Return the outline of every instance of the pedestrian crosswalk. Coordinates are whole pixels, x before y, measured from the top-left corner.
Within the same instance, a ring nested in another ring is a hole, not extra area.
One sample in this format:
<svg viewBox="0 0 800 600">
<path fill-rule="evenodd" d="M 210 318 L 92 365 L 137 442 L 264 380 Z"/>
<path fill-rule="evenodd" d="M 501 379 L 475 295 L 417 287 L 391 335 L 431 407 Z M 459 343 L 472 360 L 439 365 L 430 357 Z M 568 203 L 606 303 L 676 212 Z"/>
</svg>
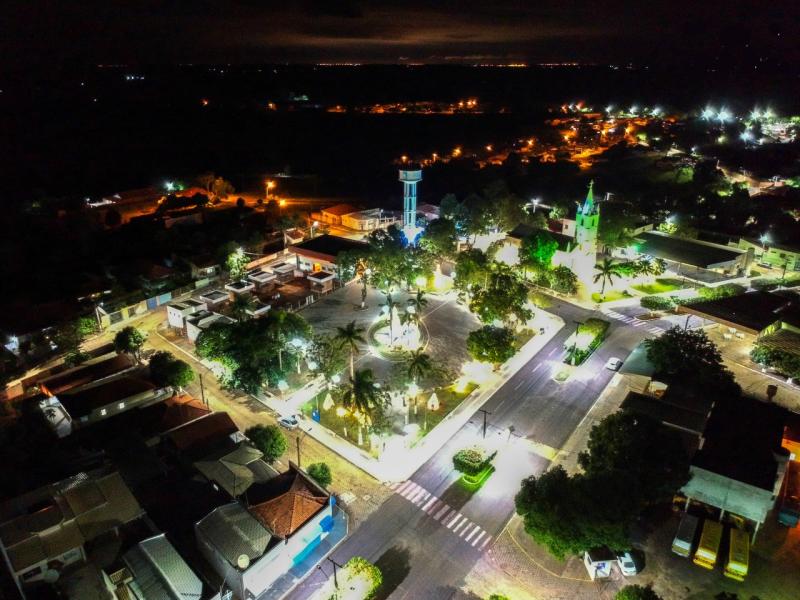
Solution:
<svg viewBox="0 0 800 600">
<path fill-rule="evenodd" d="M 455 509 L 411 480 L 402 482 L 392 483 L 388 487 L 401 496 L 416 506 L 434 520 L 472 547 L 481 550 L 485 549 L 492 540 L 493 536 Z"/>
<path fill-rule="evenodd" d="M 661 335 L 665 331 L 661 326 L 652 325 L 647 322 L 634 317 L 622 314 L 610 309 L 604 309 L 603 313 L 616 320 L 621 321 L 634 327 L 644 327 L 647 331 L 656 335 Z"/>
</svg>

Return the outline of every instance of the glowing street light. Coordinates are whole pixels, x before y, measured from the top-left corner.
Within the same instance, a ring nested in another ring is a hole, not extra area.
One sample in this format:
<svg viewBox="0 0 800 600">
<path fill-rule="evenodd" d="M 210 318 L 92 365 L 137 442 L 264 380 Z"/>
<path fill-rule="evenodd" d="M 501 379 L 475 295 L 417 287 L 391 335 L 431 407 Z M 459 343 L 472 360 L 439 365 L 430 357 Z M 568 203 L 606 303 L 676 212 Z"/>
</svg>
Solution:
<svg viewBox="0 0 800 600">
<path fill-rule="evenodd" d="M 704 108 L 701 114 L 702 118 L 706 120 L 710 120 L 713 116 L 715 112 L 714 108 L 710 106 L 706 106 L 708 107 Z"/>
<path fill-rule="evenodd" d="M 167 181 L 166 183 L 165 181 L 165 189 L 168 191 L 173 191 L 175 188 L 175 183 L 171 181 Z"/>
<path fill-rule="evenodd" d="M 276 187 L 276 184 L 274 180 L 266 180 L 265 183 L 266 194 L 266 198 L 269 199 L 271 195 L 271 191 Z"/>
<path fill-rule="evenodd" d="M 746 142 L 751 141 L 755 138 L 750 130 L 744 130 L 740 135 L 740 139 Z"/>
<path fill-rule="evenodd" d="M 721 108 L 717 114 L 717 118 L 720 122 L 722 124 L 732 119 L 732 115 L 730 111 L 725 108 Z"/>
</svg>

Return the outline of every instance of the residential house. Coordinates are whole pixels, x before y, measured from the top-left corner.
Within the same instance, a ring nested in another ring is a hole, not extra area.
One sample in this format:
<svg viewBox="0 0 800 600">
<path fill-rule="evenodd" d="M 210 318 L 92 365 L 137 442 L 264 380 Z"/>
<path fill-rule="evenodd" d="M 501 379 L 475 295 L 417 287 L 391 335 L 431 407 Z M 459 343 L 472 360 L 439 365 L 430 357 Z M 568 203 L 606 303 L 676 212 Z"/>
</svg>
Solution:
<svg viewBox="0 0 800 600">
<path fill-rule="evenodd" d="M 400 218 L 396 212 L 384 210 L 379 208 L 373 208 L 359 211 L 355 211 L 341 216 L 341 225 L 352 230 L 364 232 L 371 232 L 380 228 L 385 228 L 389 226 L 400 222 Z"/>
<path fill-rule="evenodd" d="M 205 330 L 213 324 L 217 323 L 230 324 L 235 322 L 234 319 L 218 313 L 212 313 L 204 310 L 194 314 L 185 320 L 187 338 L 191 341 L 195 342 L 201 331 Z"/>
<path fill-rule="evenodd" d="M 116 532 L 119 527 L 143 516 L 143 511 L 118 472 L 105 473 L 82 473 L 57 483 L 48 485 L 8 501 L 0 506 L 0 548 L 11 575 L 22 592 L 26 584 L 55 578 L 68 567 L 86 560 L 85 544 L 109 532 Z"/>
<path fill-rule="evenodd" d="M 197 523 L 196 536 L 200 551 L 238 598 L 252 600 L 268 593 L 277 598 L 297 582 L 298 576 L 294 572 L 306 573 L 321 560 L 331 543 L 329 536 L 333 533 L 336 539 L 341 539 L 346 531 L 346 522 L 343 513 L 337 511 L 334 517 L 334 498 L 294 465 L 290 464 L 289 470 L 264 482 L 253 483 L 247 490 L 248 506 L 234 502 L 218 508 Z"/>
<path fill-rule="evenodd" d="M 190 298 L 185 300 L 171 303 L 167 305 L 167 320 L 170 327 L 183 330 L 185 327 L 185 322 L 186 318 L 199 312 L 207 309 L 207 305 L 202 301 Z"/>
<path fill-rule="evenodd" d="M 205 303 L 207 310 L 212 311 L 217 309 L 230 300 L 230 295 L 220 290 L 210 290 L 212 291 L 205 292 L 197 296 L 197 299 L 201 302 Z"/>
<path fill-rule="evenodd" d="M 130 372 L 137 368 L 135 361 L 128 354 L 119 354 L 109 357 L 102 357 L 79 366 L 36 380 L 36 384 L 40 389 L 42 393 L 48 396 L 55 396 L 68 392 L 76 392 L 92 385 L 97 385 L 113 378 Z"/>
<path fill-rule="evenodd" d="M 323 209 L 318 213 L 311 214 L 313 219 L 314 219 L 330 225 L 341 226 L 342 224 L 342 216 L 351 213 L 356 212 L 358 209 L 352 205 L 343 203 L 344 204 L 339 204 Z"/>
</svg>

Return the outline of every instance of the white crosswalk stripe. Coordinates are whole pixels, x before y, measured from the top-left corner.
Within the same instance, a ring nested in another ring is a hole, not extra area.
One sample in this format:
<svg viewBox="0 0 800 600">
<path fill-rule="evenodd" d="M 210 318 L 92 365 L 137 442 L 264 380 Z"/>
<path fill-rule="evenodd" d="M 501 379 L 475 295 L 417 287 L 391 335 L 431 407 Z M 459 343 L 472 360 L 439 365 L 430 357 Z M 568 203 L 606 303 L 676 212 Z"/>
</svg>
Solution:
<svg viewBox="0 0 800 600">
<path fill-rule="evenodd" d="M 493 537 L 478 525 L 470 520 L 437 496 L 429 492 L 425 488 L 410 480 L 386 484 L 393 492 L 407 500 L 432 519 L 438 522 L 478 551 L 482 551 Z"/>
</svg>

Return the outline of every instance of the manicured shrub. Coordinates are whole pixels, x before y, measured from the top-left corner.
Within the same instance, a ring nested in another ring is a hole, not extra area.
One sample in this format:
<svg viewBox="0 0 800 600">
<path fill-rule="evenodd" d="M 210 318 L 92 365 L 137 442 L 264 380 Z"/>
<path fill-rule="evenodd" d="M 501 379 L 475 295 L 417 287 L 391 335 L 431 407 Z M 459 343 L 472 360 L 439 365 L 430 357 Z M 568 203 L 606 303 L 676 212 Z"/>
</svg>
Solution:
<svg viewBox="0 0 800 600">
<path fill-rule="evenodd" d="M 640 299 L 640 305 L 644 308 L 651 310 L 671 310 L 675 308 L 675 304 L 671 298 L 663 296 L 645 296 Z"/>
</svg>

